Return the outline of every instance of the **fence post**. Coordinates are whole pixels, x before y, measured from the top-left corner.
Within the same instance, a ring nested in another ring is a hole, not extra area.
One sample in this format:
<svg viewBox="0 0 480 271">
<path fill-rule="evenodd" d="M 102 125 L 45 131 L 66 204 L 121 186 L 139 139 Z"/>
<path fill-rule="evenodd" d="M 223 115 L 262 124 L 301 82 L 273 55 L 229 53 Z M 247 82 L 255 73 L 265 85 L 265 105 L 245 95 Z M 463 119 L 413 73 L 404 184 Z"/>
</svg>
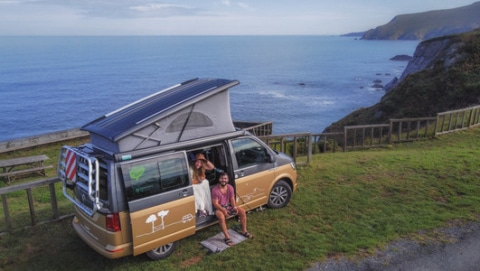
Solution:
<svg viewBox="0 0 480 271">
<path fill-rule="evenodd" d="M 389 132 L 387 138 L 387 142 L 390 144 L 392 144 L 392 140 L 393 126 L 393 122 L 391 118 L 389 121 Z"/>
<path fill-rule="evenodd" d="M 307 156 L 307 164 L 310 164 L 312 156 L 312 136 L 309 132 L 309 134 L 307 138 L 308 143 Z"/>
<path fill-rule="evenodd" d="M 472 117 L 474 110 L 473 108 L 472 110 L 470 110 L 468 117 L 468 126 L 470 129 L 472 121 Z"/>
<path fill-rule="evenodd" d="M 30 214 L 31 218 L 32 226 L 35 226 L 36 224 L 36 217 L 35 213 L 34 206 L 33 198 L 31 188 L 28 188 L 26 189 L 28 201 L 30 210 Z"/>
<path fill-rule="evenodd" d="M 6 195 L 4 194 L 1 195 L 3 207 L 5 219 L 6 224 L 8 233 L 9 232 L 12 232 L 12 222 L 10 216 L 7 200 Z"/>
<path fill-rule="evenodd" d="M 55 219 L 58 219 L 59 217 L 58 205 L 57 202 L 55 190 L 55 183 L 50 183 L 49 186 L 50 191 L 51 205 L 53 213 Z"/>
</svg>

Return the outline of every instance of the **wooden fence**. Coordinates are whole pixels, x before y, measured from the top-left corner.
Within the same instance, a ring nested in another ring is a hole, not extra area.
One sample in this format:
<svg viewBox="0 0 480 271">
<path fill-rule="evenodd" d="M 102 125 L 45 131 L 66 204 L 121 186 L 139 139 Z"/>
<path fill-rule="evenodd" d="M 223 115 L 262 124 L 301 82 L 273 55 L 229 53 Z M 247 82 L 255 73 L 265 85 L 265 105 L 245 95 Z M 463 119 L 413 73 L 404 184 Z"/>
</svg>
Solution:
<svg viewBox="0 0 480 271">
<path fill-rule="evenodd" d="M 73 214 L 60 215 L 57 200 L 56 194 L 55 183 L 62 181 L 56 177 L 53 178 L 43 179 L 41 180 L 0 188 L 0 195 L 2 199 L 2 203 L 5 221 L 6 229 L 9 233 L 13 231 L 13 224 L 9 209 L 7 198 L 7 194 L 13 193 L 24 190 L 26 193 L 28 204 L 31 222 L 31 226 L 36 226 L 34 225 L 45 223 L 62 219 L 66 217 L 71 217 Z M 51 219 L 39 221 L 37 214 L 35 210 L 35 200 L 31 189 L 39 188 L 39 187 L 49 186 L 49 188 L 51 211 L 52 211 Z M 4 232 L 0 233 L 1 234 L 6 233 Z"/>
<path fill-rule="evenodd" d="M 311 160 L 312 150 L 312 138 L 311 133 L 305 132 L 306 133 L 285 134 L 281 135 L 259 136 L 260 139 L 268 144 L 274 150 L 290 154 L 294 160 L 296 164 L 302 165 L 305 164 L 309 164 Z M 297 158 L 302 157 L 306 157 L 306 161 L 298 161 Z"/>
<path fill-rule="evenodd" d="M 234 124 L 235 127 L 249 131 L 251 133 L 256 136 L 268 136 L 272 134 L 273 132 L 273 122 L 265 122 L 261 123 L 257 122 L 245 122 L 235 121 Z"/>
<path fill-rule="evenodd" d="M 456 131 L 463 130 L 480 125 L 480 106 L 471 107 L 457 110 L 456 110 L 439 113 L 437 115 L 437 119 L 436 134 L 438 135 Z"/>
<path fill-rule="evenodd" d="M 343 132 L 333 133 L 320 133 L 316 134 L 306 133 L 262 136 L 258 136 L 274 149 L 289 154 L 298 164 L 298 159 L 303 156 L 305 157 L 299 164 L 309 164 L 312 154 L 324 152 L 336 152 L 338 149 L 344 151 L 358 149 L 378 147 L 383 147 L 390 144 L 422 140 L 431 139 L 438 135 L 471 128 L 480 125 L 480 106 L 476 106 L 467 108 L 439 113 L 434 117 L 391 119 L 388 124 L 359 125 L 353 126 L 345 126 Z"/>
<path fill-rule="evenodd" d="M 388 124 L 361 125 L 355 126 L 348 126 L 344 127 L 344 151 L 351 149 L 366 148 L 384 146 L 389 144 L 419 140 L 431 139 L 442 134 L 468 129 L 480 125 L 480 106 L 466 108 L 457 110 L 438 113 L 436 117 L 409 118 L 399 119 L 391 119 Z"/>
</svg>

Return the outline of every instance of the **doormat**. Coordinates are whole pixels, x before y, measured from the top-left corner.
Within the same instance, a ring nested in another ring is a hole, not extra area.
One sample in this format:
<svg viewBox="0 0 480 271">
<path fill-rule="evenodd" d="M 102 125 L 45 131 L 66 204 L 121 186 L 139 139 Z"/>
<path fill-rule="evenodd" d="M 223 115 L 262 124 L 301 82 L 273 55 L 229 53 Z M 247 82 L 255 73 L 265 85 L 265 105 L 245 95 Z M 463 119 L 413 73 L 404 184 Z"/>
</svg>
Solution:
<svg viewBox="0 0 480 271">
<path fill-rule="evenodd" d="M 225 244 L 224 238 L 224 234 L 221 232 L 210 238 L 201 242 L 200 243 L 209 250 L 214 253 L 220 252 L 228 248 L 229 248 L 229 246 Z M 247 238 L 242 235 L 236 231 L 232 229 L 228 229 L 229 234 L 231 239 L 235 245 L 242 242 L 247 239 Z"/>
</svg>

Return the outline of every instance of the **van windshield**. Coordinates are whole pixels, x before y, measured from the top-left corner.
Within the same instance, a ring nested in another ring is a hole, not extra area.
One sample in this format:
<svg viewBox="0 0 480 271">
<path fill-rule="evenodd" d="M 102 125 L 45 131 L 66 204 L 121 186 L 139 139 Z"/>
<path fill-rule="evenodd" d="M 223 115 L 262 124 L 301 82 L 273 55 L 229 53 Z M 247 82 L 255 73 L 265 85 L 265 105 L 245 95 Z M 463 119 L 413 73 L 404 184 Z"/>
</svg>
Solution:
<svg viewBox="0 0 480 271">
<path fill-rule="evenodd" d="M 122 164 L 121 169 L 125 185 L 127 200 L 129 201 L 143 198 L 158 194 L 175 189 L 181 188 L 189 185 L 188 168 L 184 153 L 179 153 L 162 156 L 159 156 L 148 159 Z"/>
</svg>

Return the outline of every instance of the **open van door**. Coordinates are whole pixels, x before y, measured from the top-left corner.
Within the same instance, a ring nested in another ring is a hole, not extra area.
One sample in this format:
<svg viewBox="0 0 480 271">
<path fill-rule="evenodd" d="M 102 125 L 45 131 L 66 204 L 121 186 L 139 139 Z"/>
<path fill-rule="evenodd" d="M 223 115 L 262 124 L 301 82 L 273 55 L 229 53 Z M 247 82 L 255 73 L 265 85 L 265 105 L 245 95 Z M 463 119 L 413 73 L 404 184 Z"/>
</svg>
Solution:
<svg viewBox="0 0 480 271">
<path fill-rule="evenodd" d="M 138 255 L 146 252 L 151 257 L 150 252 L 195 233 L 195 207 L 193 191 L 189 178 L 189 170 L 185 152 L 179 152 L 170 154 L 123 162 L 119 168 L 123 177 L 130 212 L 133 246 L 133 254 Z M 153 257 L 162 258 L 161 253 Z"/>
<path fill-rule="evenodd" d="M 235 184 L 238 204 L 243 205 L 246 210 L 254 209 L 263 205 L 267 204 L 268 198 L 272 184 L 272 182 L 275 178 L 275 170 L 271 155 L 267 148 L 252 138 L 250 137 L 244 137 L 231 140 L 231 146 L 235 155 L 236 162 L 234 166 Z"/>
</svg>

